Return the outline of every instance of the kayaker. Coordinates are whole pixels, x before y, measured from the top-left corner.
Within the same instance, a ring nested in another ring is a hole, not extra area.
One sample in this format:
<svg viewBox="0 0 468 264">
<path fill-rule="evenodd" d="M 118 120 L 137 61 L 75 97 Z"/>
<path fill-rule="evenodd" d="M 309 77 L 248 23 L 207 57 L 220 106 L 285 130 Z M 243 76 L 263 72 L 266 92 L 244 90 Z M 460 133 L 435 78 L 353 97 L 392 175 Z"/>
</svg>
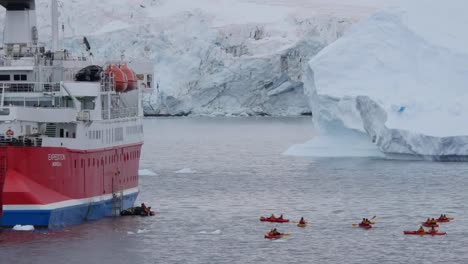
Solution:
<svg viewBox="0 0 468 264">
<path fill-rule="evenodd" d="M 425 223 L 427 224 L 431 224 L 431 220 L 432 219 L 428 218 Z"/>
<path fill-rule="evenodd" d="M 416 231 L 419 233 L 425 233 L 426 232 L 424 228 L 422 227 L 424 226 L 420 226 L 420 228 Z"/>
<path fill-rule="evenodd" d="M 437 233 L 438 231 L 438 229 L 437 231 L 433 225 L 430 230 L 429 229 L 428 233 L 433 234 Z"/>
<path fill-rule="evenodd" d="M 435 218 L 432 218 L 430 224 L 437 224 L 437 222 Z"/>
<path fill-rule="evenodd" d="M 270 236 L 276 236 L 281 235 L 277 230 L 276 228 L 272 229 L 268 234 Z"/>
<path fill-rule="evenodd" d="M 276 218 L 273 213 L 269 218 L 271 220 L 276 220 Z"/>
<path fill-rule="evenodd" d="M 283 215 L 282 213 L 278 219 L 280 220 L 283 220 Z"/>
<path fill-rule="evenodd" d="M 303 217 L 302 216 L 299 222 L 299 224 L 303 225 L 307 224 L 306 223 Z"/>
</svg>

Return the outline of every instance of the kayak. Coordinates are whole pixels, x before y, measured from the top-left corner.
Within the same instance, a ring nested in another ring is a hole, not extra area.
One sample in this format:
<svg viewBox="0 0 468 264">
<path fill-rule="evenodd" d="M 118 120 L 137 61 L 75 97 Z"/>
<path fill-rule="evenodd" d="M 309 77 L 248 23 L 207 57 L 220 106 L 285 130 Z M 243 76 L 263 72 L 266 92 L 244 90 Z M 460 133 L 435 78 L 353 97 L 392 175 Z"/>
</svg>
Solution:
<svg viewBox="0 0 468 264">
<path fill-rule="evenodd" d="M 301 224 L 300 223 L 296 225 L 299 227 L 306 227 L 307 225 L 307 223 Z"/>
<path fill-rule="evenodd" d="M 264 236 L 265 239 L 279 239 L 283 237 L 283 234 L 277 235 L 272 236 L 267 234 L 267 235 Z"/>
<path fill-rule="evenodd" d="M 447 223 L 451 221 L 450 219 L 437 219 L 436 221 L 440 223 Z"/>
<path fill-rule="evenodd" d="M 416 231 L 404 231 L 404 234 L 407 235 L 428 235 L 437 236 L 446 235 L 446 232 L 439 232 L 433 233 L 427 232 L 423 233 Z"/>
<path fill-rule="evenodd" d="M 437 224 L 433 224 L 424 222 L 424 223 L 421 224 L 425 227 L 439 227 L 439 225 Z"/>
<path fill-rule="evenodd" d="M 272 219 L 264 217 L 262 217 L 261 216 L 260 221 L 265 222 L 283 223 L 289 222 L 289 219 L 281 219 L 275 218 L 277 219 Z"/>
<path fill-rule="evenodd" d="M 364 229 L 368 229 L 372 228 L 372 225 L 359 224 L 359 227 Z"/>
</svg>

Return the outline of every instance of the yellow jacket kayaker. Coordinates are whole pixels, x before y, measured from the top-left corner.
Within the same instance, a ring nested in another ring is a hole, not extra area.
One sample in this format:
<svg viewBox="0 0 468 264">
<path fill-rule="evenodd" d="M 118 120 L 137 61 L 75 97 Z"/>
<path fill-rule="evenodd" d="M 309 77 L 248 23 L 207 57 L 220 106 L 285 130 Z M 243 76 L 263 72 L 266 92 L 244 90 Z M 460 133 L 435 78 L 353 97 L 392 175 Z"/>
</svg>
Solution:
<svg viewBox="0 0 468 264">
<path fill-rule="evenodd" d="M 424 228 L 423 227 L 422 225 L 417 231 L 419 233 L 425 233 L 426 232 Z"/>
<path fill-rule="evenodd" d="M 436 219 L 432 218 L 430 223 L 433 224 L 437 224 L 437 223 Z"/>
<path fill-rule="evenodd" d="M 276 218 L 273 213 L 269 218 L 271 220 L 276 220 Z"/>
<path fill-rule="evenodd" d="M 432 227 L 431 228 L 428 233 L 433 234 L 437 233 L 439 231 L 437 230 L 436 230 L 434 226 Z"/>
</svg>

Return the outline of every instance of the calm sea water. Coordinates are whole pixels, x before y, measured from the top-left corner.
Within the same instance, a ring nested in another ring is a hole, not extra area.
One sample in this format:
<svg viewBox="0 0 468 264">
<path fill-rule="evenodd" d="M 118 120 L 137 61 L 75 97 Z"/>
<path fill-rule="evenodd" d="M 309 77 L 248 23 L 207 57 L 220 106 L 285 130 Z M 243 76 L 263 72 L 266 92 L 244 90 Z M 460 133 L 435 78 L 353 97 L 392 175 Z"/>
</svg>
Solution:
<svg viewBox="0 0 468 264">
<path fill-rule="evenodd" d="M 313 133 L 309 118 L 285 119 L 262 118 L 230 119 L 182 118 L 178 119 L 145 119 L 146 142 L 140 167 L 156 172 L 158 176 L 141 176 L 139 202 L 145 202 L 156 208 L 157 216 L 150 218 L 133 217 L 111 218 L 59 230 L 38 230 L 31 232 L 0 231 L 0 263 L 233 263 L 468 263 L 468 219 L 467 208 L 468 164 L 397 161 L 363 158 L 308 159 L 281 155 L 290 145 L 307 141 Z M 445 213 L 456 218 L 454 222 L 443 225 L 440 230 L 449 233 L 444 237 L 403 236 L 403 230 L 416 230 L 423 219 Z M 259 223 L 258 217 L 272 213 L 281 214 L 296 221 L 302 216 L 312 223 L 306 228 L 301 229 L 292 224 Z M 263 234 L 273 227 L 292 236 L 276 241 L 264 240 Z M 351 224 L 376 215 L 376 228 L 369 230 L 353 228 Z M 193 173 L 175 173 L 189 167 Z"/>
</svg>

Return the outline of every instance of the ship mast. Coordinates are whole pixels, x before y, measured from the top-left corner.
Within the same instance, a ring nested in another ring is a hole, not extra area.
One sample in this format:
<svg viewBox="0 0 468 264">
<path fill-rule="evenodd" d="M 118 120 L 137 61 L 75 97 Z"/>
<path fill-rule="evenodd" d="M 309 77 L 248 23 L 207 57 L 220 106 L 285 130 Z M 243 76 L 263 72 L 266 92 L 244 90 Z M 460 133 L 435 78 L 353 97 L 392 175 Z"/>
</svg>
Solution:
<svg viewBox="0 0 468 264">
<path fill-rule="evenodd" d="M 59 47 L 59 33 L 58 16 L 59 18 L 58 9 L 58 4 L 57 0 L 51 0 L 51 16 L 52 36 L 52 52 L 58 51 Z"/>
</svg>

